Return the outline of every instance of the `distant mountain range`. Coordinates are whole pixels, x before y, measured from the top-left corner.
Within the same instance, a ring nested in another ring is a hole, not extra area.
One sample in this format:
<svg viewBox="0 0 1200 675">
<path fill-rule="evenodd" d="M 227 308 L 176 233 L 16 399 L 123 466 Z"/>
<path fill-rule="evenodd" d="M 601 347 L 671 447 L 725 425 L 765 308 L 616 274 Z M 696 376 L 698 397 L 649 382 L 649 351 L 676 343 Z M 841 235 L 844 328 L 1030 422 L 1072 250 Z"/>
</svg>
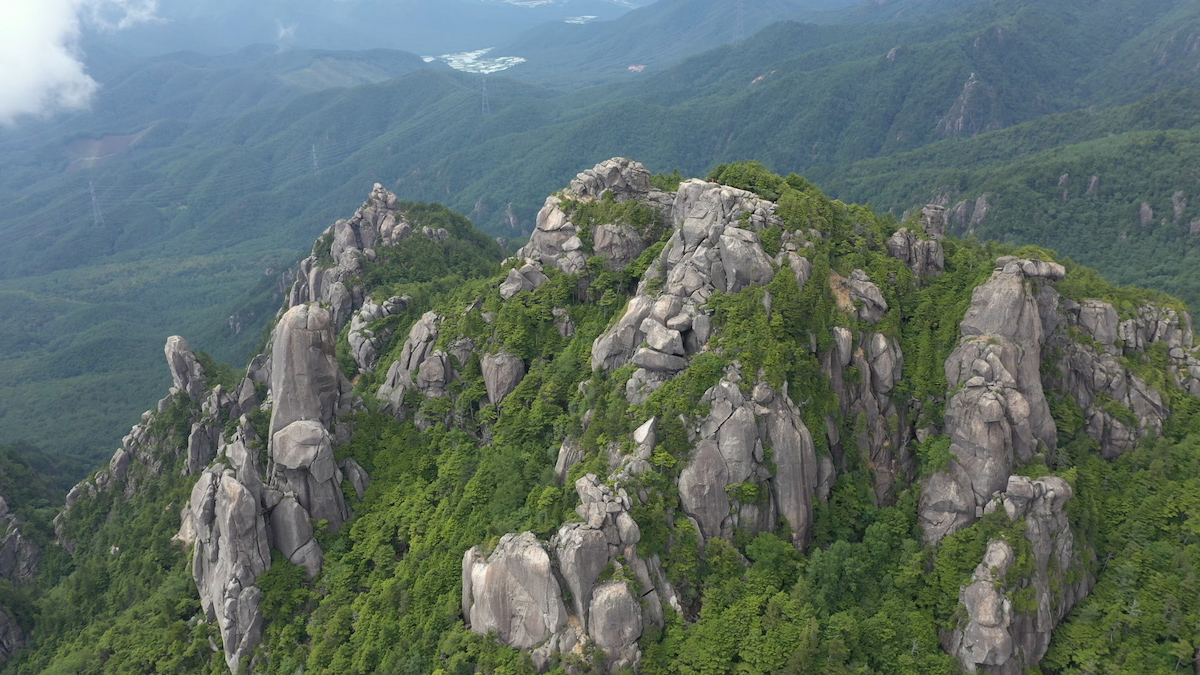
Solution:
<svg viewBox="0 0 1200 675">
<path fill-rule="evenodd" d="M 250 43 L 271 43 L 284 48 L 351 49 L 394 48 L 426 54 L 437 54 L 493 47 L 538 24 L 590 17 L 601 21 L 615 18 L 632 9 L 647 4 L 649 0 L 536 0 L 527 2 L 507 0 L 266 0 L 250 3 L 233 0 L 210 0 L 200 3 L 189 0 L 159 0 L 158 11 L 159 21 L 149 22 L 121 31 L 101 31 L 91 34 L 88 45 L 103 44 L 127 56 L 142 57 L 185 49 L 213 55 L 237 50 Z"/>
</svg>

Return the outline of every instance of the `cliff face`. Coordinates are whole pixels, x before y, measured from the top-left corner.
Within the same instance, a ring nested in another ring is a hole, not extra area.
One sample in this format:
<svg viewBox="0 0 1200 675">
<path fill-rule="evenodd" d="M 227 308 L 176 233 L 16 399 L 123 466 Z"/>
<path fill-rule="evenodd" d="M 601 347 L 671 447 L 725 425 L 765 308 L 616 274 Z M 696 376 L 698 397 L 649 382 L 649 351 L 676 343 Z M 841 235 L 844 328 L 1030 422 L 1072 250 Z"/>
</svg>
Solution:
<svg viewBox="0 0 1200 675">
<path fill-rule="evenodd" d="M 529 242 L 498 269 L 487 264 L 494 251 L 448 220 L 420 226 L 418 205 L 404 205 L 378 185 L 354 217 L 331 226 L 304 262 L 263 353 L 228 391 L 181 337 L 166 342 L 173 391 L 130 432 L 108 466 L 72 490 L 58 524 L 61 543 L 70 550 L 72 508 L 109 493 L 133 500 L 168 470 L 186 476 L 190 489 L 176 540 L 192 547 L 191 573 L 204 621 L 217 626 L 228 670 L 278 668 L 284 644 L 264 644 L 264 627 L 288 617 L 264 616 L 264 577 L 280 557 L 302 569 L 308 584 L 362 584 L 328 603 L 395 584 L 387 600 L 404 612 L 417 600 L 416 570 L 437 569 L 419 591 L 449 635 L 452 622 L 521 651 L 536 670 L 638 671 L 667 633 L 706 619 L 698 568 L 728 551 L 725 568 L 810 556 L 813 568 L 847 536 L 838 515 L 858 509 L 906 509 L 919 530 L 907 567 L 939 575 L 939 557 L 960 555 L 966 534 L 988 532 L 964 576 L 951 578 L 937 657 L 971 672 L 1020 673 L 1044 659 L 1054 630 L 1095 584 L 1093 553 L 1067 512 L 1076 488 L 1054 472 L 1064 409 L 1079 409 L 1081 430 L 1104 458 L 1116 458 L 1165 428 L 1173 395 L 1200 394 L 1200 369 L 1187 313 L 1148 301 L 1132 306 L 1077 294 L 1067 268 L 1037 251 L 997 256 L 945 237 L 947 212 L 933 205 L 900 226 L 824 198 L 800 179 L 745 179 L 734 171 L 673 186 L 659 183 L 637 162 L 618 158 L 596 165 L 546 201 Z M 530 494 L 488 493 L 508 472 L 521 477 Z M 388 629 L 364 623 L 341 638 L 348 649 Z M 373 502 L 365 465 L 390 477 Z M 344 606 L 313 612 L 311 636 L 319 631 Z M 480 526 L 471 514 L 492 507 L 495 519 Z M 346 548 L 379 539 L 362 557 Z M 474 276 L 455 264 L 474 255 Z M 419 476 L 401 490 L 396 474 Z M 438 457 L 414 451 L 441 443 Z"/>
</svg>

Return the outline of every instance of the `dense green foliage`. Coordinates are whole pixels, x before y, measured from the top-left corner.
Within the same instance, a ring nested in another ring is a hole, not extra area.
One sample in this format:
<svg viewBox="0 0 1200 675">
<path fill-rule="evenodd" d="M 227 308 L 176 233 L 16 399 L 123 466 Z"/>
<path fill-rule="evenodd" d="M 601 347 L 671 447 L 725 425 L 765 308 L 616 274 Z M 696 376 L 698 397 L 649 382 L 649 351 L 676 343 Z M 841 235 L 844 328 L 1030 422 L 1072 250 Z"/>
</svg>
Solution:
<svg viewBox="0 0 1200 675">
<path fill-rule="evenodd" d="M 1049 247 L 1103 272 L 1110 281 L 1159 288 L 1193 303 L 1200 300 L 1200 289 L 1193 273 L 1200 251 L 1195 224 L 1200 223 L 1195 168 L 1200 160 L 1200 94 L 1193 90 L 1179 90 L 1155 96 L 1124 108 L 1057 115 L 968 140 L 945 141 L 911 153 L 866 162 L 846 168 L 816 171 L 817 179 L 840 196 L 899 211 L 932 200 L 948 201 L 948 207 L 986 195 L 990 209 L 981 221 L 951 218 L 956 232 L 1018 244 L 1034 243 Z"/>
<path fill-rule="evenodd" d="M 813 543 L 803 555 L 789 544 L 788 531 L 701 541 L 681 510 L 673 483 L 691 451 L 684 420 L 706 413 L 700 398 L 734 362 L 806 397 L 802 415 L 811 429 L 822 429 L 829 414 L 849 438 L 859 421 L 845 418 L 810 346 L 828 350 L 832 326 L 866 330 L 835 295 L 836 277 L 860 268 L 893 282 L 881 285 L 890 310 L 872 329 L 899 337 L 905 356 L 904 377 L 893 395 L 927 402 L 921 414 L 936 423 L 947 385 L 940 366 L 958 339 L 958 325 L 974 289 L 1012 248 L 947 238 L 945 275 L 924 282 L 886 254 L 882 243 L 900 224 L 888 216 L 833 201 L 799 176 L 775 177 L 758 164 L 721 166 L 712 177 L 777 199 L 784 231 L 824 235 L 803 249 L 815 268 L 802 292 L 786 271 L 766 286 L 712 297 L 718 337 L 687 369 L 639 405 L 628 405 L 623 391 L 631 366 L 609 374 L 590 371 L 591 343 L 617 316 L 661 245 L 619 273 L 597 263 L 574 277 L 550 270 L 548 283 L 505 302 L 496 291 L 502 275 L 481 252 L 488 242 L 447 211 L 427 206 L 409 208 L 463 226 L 455 235 L 474 242 L 457 264 L 441 256 L 385 252 L 363 271 L 377 296 L 411 295 L 409 310 L 387 320 L 394 330 L 378 371 L 396 358 L 408 328 L 429 308 L 446 317 L 441 342 L 468 336 L 485 352 L 503 348 L 525 360 L 529 373 L 499 407 L 485 403 L 478 353 L 460 365 L 449 398 L 417 401 L 417 417 L 399 420 L 373 409 L 378 374 L 356 379 L 369 408 L 350 421 L 357 433 L 338 457 L 353 456 L 372 476 L 363 500 L 350 499 L 355 516 L 338 534 L 319 533 L 326 557 L 322 574 L 312 582 L 279 556 L 259 581 L 268 618 L 256 671 L 273 674 L 462 673 L 533 673 L 528 656 L 465 630 L 460 612 L 462 551 L 478 544 L 486 554 L 504 533 L 530 531 L 545 539 L 575 515 L 576 494 L 556 481 L 554 462 L 563 439 L 577 438 L 586 455 L 568 478 L 606 469 L 608 445 L 628 443 L 630 431 L 652 415 L 661 418 L 651 471 L 640 479 L 650 498 L 632 511 L 643 533 L 639 554 L 660 554 L 684 609 L 641 638 L 644 673 L 957 673 L 958 665 L 940 648 L 939 633 L 955 625 L 959 595 L 992 538 L 1006 537 L 1018 555 L 1010 576 L 1027 575 L 1032 565 L 1022 523 L 996 513 L 944 540 L 936 550 L 922 546 L 917 518 L 919 486 L 901 480 L 881 506 L 875 502 L 871 466 L 851 449 L 827 504 L 817 504 Z M 1198 646 L 1196 547 L 1200 509 L 1200 402 L 1175 391 L 1164 375 L 1165 355 L 1151 351 L 1143 362 L 1130 363 L 1163 390 L 1175 412 L 1163 437 L 1110 464 L 1100 459 L 1074 403 L 1052 398 L 1062 449 L 1045 464 L 1022 468 L 1033 476 L 1055 471 L 1076 488 L 1070 512 L 1077 538 L 1098 555 L 1084 563 L 1099 585 L 1057 633 L 1047 665 L 1062 672 L 1173 672 Z M 215 627 L 196 621 L 199 606 L 185 553 L 170 542 L 192 480 L 179 476 L 177 458 L 196 409 L 180 396 L 150 424 L 166 461 L 161 477 L 138 474 L 132 498 L 111 492 L 77 502 L 64 523 L 73 552 L 49 545 L 43 573 L 34 589 L 0 596 L 36 629 L 34 646 L 6 667 L 5 673 L 223 672 L 223 660 L 208 649 Z M 1153 296 L 1114 287 L 1073 264 L 1061 290 L 1070 297 L 1104 297 L 1127 305 Z M 601 202 L 575 212 L 593 226 L 609 219 L 655 227 L 630 207 Z M 915 450 L 922 474 L 945 465 L 945 437 L 934 437 Z M 577 330 L 567 339 L 554 327 L 554 308 L 567 308 Z M 731 490 L 734 501 L 757 501 L 764 487 L 750 481 Z M 1029 608 L 1029 589 L 1011 589 L 1017 611 Z M 1021 255 L 1050 258 L 1048 250 L 1025 248 Z"/>
</svg>

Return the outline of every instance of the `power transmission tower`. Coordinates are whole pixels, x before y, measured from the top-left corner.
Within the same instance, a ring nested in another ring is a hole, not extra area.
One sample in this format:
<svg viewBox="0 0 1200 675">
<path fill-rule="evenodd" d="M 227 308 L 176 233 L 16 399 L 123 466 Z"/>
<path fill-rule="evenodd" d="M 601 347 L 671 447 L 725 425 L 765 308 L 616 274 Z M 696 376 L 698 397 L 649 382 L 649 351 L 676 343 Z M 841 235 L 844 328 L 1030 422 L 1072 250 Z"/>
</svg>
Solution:
<svg viewBox="0 0 1200 675">
<path fill-rule="evenodd" d="M 744 0 L 736 0 L 736 9 L 734 29 L 734 43 L 741 43 L 744 39 Z"/>
<path fill-rule="evenodd" d="M 319 165 L 317 152 L 315 146 L 313 142 L 311 151 L 312 159 L 312 167 L 313 175 L 316 176 L 319 170 Z"/>
<path fill-rule="evenodd" d="M 97 227 L 103 227 L 105 224 L 103 215 L 98 202 L 93 183 L 89 180 L 89 189 L 93 211 L 94 225 Z"/>
<path fill-rule="evenodd" d="M 486 76 L 481 78 L 482 84 L 482 115 L 485 116 L 490 115 L 490 108 Z"/>
</svg>

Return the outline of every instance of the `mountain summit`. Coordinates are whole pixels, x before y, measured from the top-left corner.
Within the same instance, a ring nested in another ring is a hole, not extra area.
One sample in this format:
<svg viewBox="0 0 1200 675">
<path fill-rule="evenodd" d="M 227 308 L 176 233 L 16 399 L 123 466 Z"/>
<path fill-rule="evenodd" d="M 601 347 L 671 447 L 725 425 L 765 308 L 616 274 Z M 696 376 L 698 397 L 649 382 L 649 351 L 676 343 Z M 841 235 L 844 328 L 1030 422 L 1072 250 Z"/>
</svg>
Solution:
<svg viewBox="0 0 1200 675">
<path fill-rule="evenodd" d="M 1135 659 L 1152 671 L 1192 659 L 1198 590 L 1194 582 L 1200 357 L 1187 311 L 1169 296 L 1117 287 L 1047 250 L 963 241 L 946 234 L 946 209 L 931 205 L 901 221 L 829 199 L 803 178 L 774 176 L 755 163 L 724 164 L 703 180 L 651 174 L 640 163 L 616 157 L 587 170 L 546 200 L 529 241 L 510 259 L 464 218 L 440 206 L 401 201 L 378 184 L 354 216 L 329 226 L 303 262 L 261 353 L 243 373 L 221 366 L 177 336 L 165 344 L 173 389 L 130 433 L 107 465 L 70 491 L 35 580 L 15 579 L 21 611 L 1 613 L 3 642 L 11 672 L 252 672 L 256 673 L 483 672 L 1023 672 L 1034 667 L 1076 673 L 1101 661 Z M 1106 614 L 1113 606 L 1143 608 L 1155 616 Z"/>
</svg>

